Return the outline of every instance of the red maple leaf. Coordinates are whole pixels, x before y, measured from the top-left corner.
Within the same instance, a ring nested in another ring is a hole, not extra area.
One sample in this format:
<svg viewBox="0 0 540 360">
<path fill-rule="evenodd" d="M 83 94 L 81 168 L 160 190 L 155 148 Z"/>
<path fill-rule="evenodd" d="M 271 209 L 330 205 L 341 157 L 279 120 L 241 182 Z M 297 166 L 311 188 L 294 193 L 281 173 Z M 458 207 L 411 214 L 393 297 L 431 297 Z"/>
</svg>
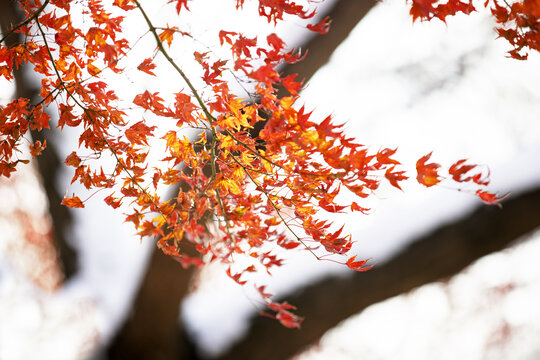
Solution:
<svg viewBox="0 0 540 360">
<path fill-rule="evenodd" d="M 361 272 L 367 271 L 371 269 L 375 264 L 370 265 L 368 266 L 364 266 L 370 259 L 355 261 L 356 257 L 356 255 L 347 260 L 346 264 L 350 269 Z"/>
<path fill-rule="evenodd" d="M 69 155 L 67 156 L 65 161 L 64 162 L 66 165 L 76 167 L 80 166 L 81 160 L 74 151 Z"/>
<path fill-rule="evenodd" d="M 34 145 L 30 145 L 30 150 L 32 157 L 35 157 L 41 154 L 42 152 L 46 147 L 46 140 L 44 140 L 43 144 L 39 140 L 35 142 Z"/>
<path fill-rule="evenodd" d="M 327 34 L 330 29 L 330 27 L 332 20 L 327 16 L 322 20 L 318 23 L 314 25 L 310 24 L 307 25 L 307 28 L 312 31 L 317 32 L 321 34 Z"/>
<path fill-rule="evenodd" d="M 484 203 L 489 204 L 497 204 L 502 200 L 508 196 L 509 196 L 509 193 L 499 197 L 497 194 L 489 193 L 491 192 L 480 190 L 476 190 L 476 194 Z"/>
<path fill-rule="evenodd" d="M 146 58 L 142 63 L 138 65 L 137 69 L 151 75 L 156 76 L 156 75 L 152 70 L 156 68 L 156 65 L 152 63 L 152 59 L 150 58 Z"/>
<path fill-rule="evenodd" d="M 465 174 L 472 170 L 477 166 L 475 165 L 465 165 L 466 159 L 462 159 L 460 160 L 459 160 L 450 167 L 448 171 L 449 173 L 455 181 L 460 182 L 464 182 L 468 181 L 472 179 L 473 178 L 469 176 L 465 178 Z"/>
<path fill-rule="evenodd" d="M 183 6 L 186 10 L 190 11 L 187 5 L 188 0 L 170 0 L 169 3 L 176 2 L 176 6 L 177 14 L 179 14 Z"/>
<path fill-rule="evenodd" d="M 118 208 L 121 204 L 121 202 L 120 200 L 115 198 L 111 195 L 108 195 L 104 200 L 106 203 L 114 209 Z"/>
<path fill-rule="evenodd" d="M 83 208 L 85 207 L 83 202 L 76 196 L 74 196 L 70 198 L 66 197 L 65 196 L 61 203 L 61 204 L 71 208 Z"/>
<path fill-rule="evenodd" d="M 145 125 L 143 121 L 139 121 L 124 132 L 126 136 L 130 142 L 141 145 L 143 144 L 147 144 L 147 136 L 152 135 L 152 132 L 155 128 L 155 126 L 150 127 Z"/>
<path fill-rule="evenodd" d="M 440 166 L 439 164 L 435 163 L 426 164 L 426 160 L 427 162 L 433 153 L 429 153 L 418 160 L 416 164 L 417 174 L 417 181 L 421 184 L 427 187 L 430 187 L 440 182 L 439 176 L 438 175 L 437 170 Z"/>
</svg>

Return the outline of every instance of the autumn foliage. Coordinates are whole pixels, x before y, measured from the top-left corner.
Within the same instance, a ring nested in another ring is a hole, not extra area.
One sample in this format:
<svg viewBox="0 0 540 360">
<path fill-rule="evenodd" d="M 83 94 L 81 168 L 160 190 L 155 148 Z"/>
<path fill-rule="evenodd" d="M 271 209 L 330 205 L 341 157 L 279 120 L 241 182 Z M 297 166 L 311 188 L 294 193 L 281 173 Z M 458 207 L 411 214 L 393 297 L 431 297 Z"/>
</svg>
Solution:
<svg viewBox="0 0 540 360">
<path fill-rule="evenodd" d="M 483 6 L 490 9 L 497 24 L 496 31 L 499 37 L 506 39 L 514 48 L 507 53 L 513 58 L 523 60 L 527 58 L 529 50 L 540 51 L 540 1 L 534 0 L 512 1 L 508 2 L 504 0 L 486 0 L 479 5 L 470 0 L 466 1 L 456 0 L 441 1 L 437 0 L 411 0 L 411 6 L 410 13 L 413 19 L 428 20 L 435 18 L 445 21 L 446 17 L 461 13 L 468 14 L 477 11 L 478 6 Z"/>
<path fill-rule="evenodd" d="M 225 60 L 211 51 L 195 51 L 191 58 L 200 68 L 201 77 L 194 81 L 169 50 L 178 39 L 192 39 L 189 31 L 150 19 L 140 0 L 86 1 L 84 26 L 73 20 L 69 0 L 18 0 L 27 18 L 22 24 L 13 24 L 13 31 L 25 34 L 25 42 L 9 48 L 3 42 L 11 33 L 2 34 L 0 46 L 0 76 L 13 82 L 15 69 L 28 62 L 41 77 L 41 100 L 35 104 L 24 98 L 16 99 L 0 108 L 0 175 L 8 177 L 22 164 L 46 150 L 46 143 L 29 141 L 28 130 L 51 129 L 47 107 L 59 113 L 56 128 L 77 128 L 79 146 L 65 160 L 65 164 L 73 168 L 73 179 L 93 193 L 104 190 L 106 204 L 123 212 L 141 237 L 155 238 L 160 249 L 186 266 L 219 260 L 226 265 L 228 275 L 239 284 L 249 283 L 252 272 L 269 272 L 283 263 L 275 249 L 305 248 L 317 257 L 339 262 L 358 272 L 371 268 L 367 261 L 348 255 L 354 239 L 325 218 L 326 213 L 354 212 L 367 213 L 362 201 L 373 194 L 384 181 L 399 190 L 409 176 L 396 158 L 396 149 L 371 149 L 352 138 L 330 116 L 320 122 L 312 119 L 310 111 L 295 104 L 303 84 L 293 75 L 286 76 L 275 70 L 278 64 L 302 61 L 303 54 L 288 47 L 277 34 L 251 38 L 225 28 L 215 35 L 222 47 L 231 53 Z M 524 59 L 524 51 L 538 48 L 539 1 L 531 0 L 509 4 L 495 0 L 486 2 L 500 26 L 496 31 L 514 46 L 509 55 Z M 446 168 L 433 162 L 429 153 L 416 162 L 416 180 L 426 188 L 442 183 L 468 183 L 468 190 L 487 203 L 497 203 L 498 197 L 485 189 L 489 183 L 487 171 L 460 159 Z M 176 92 L 166 93 L 145 91 L 128 100 L 111 88 L 112 79 L 129 71 L 139 71 L 152 78 L 158 73 L 157 57 L 164 58 L 168 73 L 183 82 Z M 315 15 L 308 1 L 303 5 L 287 0 L 258 0 L 258 14 L 272 24 L 296 18 L 313 19 Z M 410 7 L 413 19 L 442 19 L 460 12 L 468 14 L 475 10 L 473 3 L 459 1 L 413 0 Z M 136 68 L 126 67 L 123 60 L 135 45 L 122 30 L 123 20 L 132 16 L 141 17 L 142 37 L 153 37 L 155 48 L 150 56 L 141 57 Z M 302 320 L 292 313 L 292 305 L 273 302 L 263 286 L 257 286 L 263 302 L 267 306 L 265 313 L 289 327 L 298 327 Z M 249 99 L 238 98 L 231 89 L 226 73 L 232 73 L 254 85 Z M 75 194 L 66 195 L 62 204 L 83 209 L 86 201 Z M 190 1 L 170 0 L 168 6 L 178 14 L 189 11 Z M 306 25 L 311 31 L 326 33 L 331 21 L 326 19 Z M 163 188 L 182 185 L 173 197 L 163 197 Z M 193 258 L 182 253 L 185 247 L 194 247 L 201 255 Z M 191 140 L 184 133 L 185 128 L 199 129 L 197 137 Z M 289 95 L 278 99 L 276 90 L 282 86 Z M 99 161 L 102 156 L 113 158 L 111 165 Z M 244 7 L 244 0 L 238 0 L 231 6 Z M 162 149 L 158 160 L 152 149 Z"/>
</svg>

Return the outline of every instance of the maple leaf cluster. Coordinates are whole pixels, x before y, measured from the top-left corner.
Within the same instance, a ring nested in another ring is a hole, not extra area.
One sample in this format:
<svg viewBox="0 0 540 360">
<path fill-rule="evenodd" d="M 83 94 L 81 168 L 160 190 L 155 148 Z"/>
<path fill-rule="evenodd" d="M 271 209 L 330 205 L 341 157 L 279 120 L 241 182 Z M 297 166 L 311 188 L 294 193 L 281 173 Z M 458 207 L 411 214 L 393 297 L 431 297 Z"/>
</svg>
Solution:
<svg viewBox="0 0 540 360">
<path fill-rule="evenodd" d="M 32 64 L 35 72 L 41 75 L 41 101 L 34 105 L 27 99 L 17 99 L 0 108 L 0 175 L 9 177 L 20 162 L 29 162 L 20 155 L 28 130 L 48 129 L 50 120 L 44 108 L 54 106 L 58 111 L 58 128 L 71 127 L 79 130 L 79 148 L 66 157 L 65 164 L 75 169 L 72 183 L 78 182 L 91 192 L 106 190 L 105 202 L 113 208 L 127 212 L 126 220 L 134 225 L 139 236 L 155 238 L 160 249 L 186 266 L 197 266 L 209 261 L 220 261 L 226 264 L 228 277 L 245 286 L 253 272 L 270 272 L 284 263 L 275 249 L 305 248 L 321 259 L 329 254 L 337 256 L 337 261 L 356 271 L 364 271 L 370 268 L 366 261 L 347 255 L 353 244 L 351 237 L 325 218 L 327 213 L 354 212 L 366 213 L 369 209 L 361 206 L 362 199 L 371 196 L 384 181 L 399 189 L 408 176 L 394 156 L 397 149 L 371 150 L 350 137 L 330 116 L 322 121 L 313 120 L 310 112 L 295 104 L 303 84 L 293 75 L 285 76 L 276 70 L 278 64 L 299 62 L 303 57 L 275 34 L 251 38 L 235 31 L 221 30 L 215 37 L 230 53 L 230 59 L 221 59 L 212 52 L 193 52 L 193 60 L 200 68 L 205 89 L 205 97 L 175 60 L 170 49 L 178 38 L 191 36 L 188 30 L 153 23 L 139 0 L 115 0 L 110 10 L 99 0 L 87 0 L 85 28 L 73 21 L 68 0 L 18 0 L 27 20 L 12 29 L 27 36 L 24 43 L 10 48 L 2 44 L 11 33 L 3 34 L 0 45 L 0 76 L 13 82 L 13 71 L 24 63 Z M 142 113 L 172 123 L 173 127 L 164 131 L 120 106 L 123 100 L 103 78 L 122 74 L 128 70 L 120 62 L 134 46 L 122 31 L 124 17 L 140 15 L 147 36 L 154 39 L 156 47 L 152 56 L 145 55 L 134 70 L 149 76 L 157 76 L 156 56 L 163 58 L 169 71 L 179 77 L 187 88 L 168 94 L 146 91 L 135 96 L 129 105 Z M 460 159 L 443 174 L 439 164 L 429 162 L 430 153 L 416 163 L 418 182 L 427 187 L 446 181 L 473 184 L 475 194 L 489 204 L 500 199 L 487 191 L 488 176 L 477 167 Z M 259 0 L 258 14 L 274 25 L 288 17 L 311 20 L 316 12 L 289 0 Z M 414 0 L 412 10 L 413 19 L 443 18 L 459 11 L 467 13 L 473 10 L 470 4 L 454 0 L 435 6 L 435 0 Z M 274 302 L 260 285 L 258 290 L 269 312 L 263 312 L 289 327 L 298 327 L 302 319 L 292 313 L 292 305 Z M 255 84 L 251 102 L 232 94 L 225 72 L 232 72 Z M 166 150 L 158 165 L 148 160 L 152 141 L 162 140 Z M 329 31 L 330 21 L 326 18 L 316 24 L 308 24 L 307 29 L 322 33 Z M 62 201 L 67 207 L 84 208 L 84 201 L 74 194 Z M 159 188 L 173 185 L 181 187 L 172 198 L 161 198 Z M 166 1 L 179 14 L 190 9 L 186 0 Z M 196 140 L 190 140 L 182 134 L 187 126 L 201 130 Z M 37 156 L 45 149 L 46 143 L 36 142 L 30 145 L 31 156 Z M 106 153 L 115 163 L 111 166 L 91 160 Z M 189 258 L 183 250 L 187 247 L 195 248 L 201 256 Z M 278 87 L 286 89 L 288 96 L 277 98 Z M 237 10 L 244 5 L 244 0 L 236 0 Z M 243 265 L 233 259 L 244 255 Z"/>
<path fill-rule="evenodd" d="M 495 30 L 500 37 L 506 39 L 514 48 L 508 52 L 510 57 L 520 60 L 526 60 L 528 55 L 527 50 L 533 50 L 540 51 L 540 2 L 537 0 L 508 1 L 492 0 L 486 0 L 483 4 L 484 7 L 489 8 L 498 25 Z M 436 17 L 445 23 L 446 17 L 455 15 L 459 13 L 469 14 L 476 11 L 478 5 L 474 5 L 472 0 L 465 1 L 457 0 L 439 1 L 441 0 L 410 0 L 411 5 L 410 12 L 414 22 L 418 19 L 423 20 L 430 20 Z"/>
<path fill-rule="evenodd" d="M 499 36 L 508 40 L 514 49 L 508 52 L 512 58 L 523 60 L 528 58 L 527 49 L 540 51 L 540 2 L 536 0 L 525 0 L 516 2 L 509 4 L 505 1 L 501 2 L 496 0 L 493 0 L 491 9 L 492 13 L 496 20 L 500 25 L 496 30 Z"/>
</svg>

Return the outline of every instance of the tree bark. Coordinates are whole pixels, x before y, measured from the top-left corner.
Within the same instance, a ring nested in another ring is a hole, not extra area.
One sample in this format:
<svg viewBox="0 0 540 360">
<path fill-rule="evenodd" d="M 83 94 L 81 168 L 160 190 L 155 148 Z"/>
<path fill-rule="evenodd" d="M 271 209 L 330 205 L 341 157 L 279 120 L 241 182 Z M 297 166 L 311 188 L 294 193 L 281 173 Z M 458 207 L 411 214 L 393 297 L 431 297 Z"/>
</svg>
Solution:
<svg viewBox="0 0 540 360">
<path fill-rule="evenodd" d="M 107 351 L 109 359 L 119 359 L 143 360 L 150 359 L 159 360 L 182 359 L 196 359 L 196 354 L 183 329 L 179 327 L 179 315 L 181 299 L 186 295 L 189 288 L 190 280 L 194 272 L 193 268 L 185 269 L 177 262 L 157 249 L 153 253 L 149 268 L 138 292 L 130 314 L 116 337 L 112 341 Z"/>
<path fill-rule="evenodd" d="M 422 285 L 452 276 L 482 256 L 503 249 L 521 236 L 528 234 L 540 225 L 540 188 L 511 198 L 504 202 L 502 209 L 495 206 L 484 206 L 454 222 L 443 226 L 431 233 L 416 240 L 391 260 L 364 273 L 356 273 L 346 278 L 328 278 L 298 291 L 294 294 L 286 297 L 287 301 L 299 308 L 300 315 L 305 316 L 301 331 L 284 328 L 276 321 L 261 317 L 254 317 L 245 339 L 235 345 L 219 359 L 250 359 L 255 353 L 258 360 L 270 359 L 274 360 L 290 358 L 318 340 L 327 331 L 349 317 L 358 313 L 370 305 L 411 290 Z"/>
<path fill-rule="evenodd" d="M 60 167 L 60 160 L 55 146 L 54 137 L 45 135 L 45 130 L 41 131 L 31 131 L 32 140 L 42 142 L 47 139 L 47 147 L 40 156 L 36 157 L 37 167 L 41 177 L 41 181 L 48 200 L 49 212 L 54 230 L 53 238 L 58 254 L 58 258 L 66 280 L 77 272 L 77 253 L 66 237 L 66 232 L 72 221 L 71 214 L 67 207 L 61 205 L 62 197 L 55 186 Z M 27 76 L 24 64 L 14 71 L 16 89 L 15 98 L 29 98 L 32 104 L 37 104 L 39 91 Z M 0 2 L 0 21 L 1 31 L 5 34 L 15 26 L 24 20 L 17 6 L 15 1 L 4 0 Z M 22 33 L 13 33 L 5 39 L 5 45 L 11 47 L 23 42 Z"/>
</svg>

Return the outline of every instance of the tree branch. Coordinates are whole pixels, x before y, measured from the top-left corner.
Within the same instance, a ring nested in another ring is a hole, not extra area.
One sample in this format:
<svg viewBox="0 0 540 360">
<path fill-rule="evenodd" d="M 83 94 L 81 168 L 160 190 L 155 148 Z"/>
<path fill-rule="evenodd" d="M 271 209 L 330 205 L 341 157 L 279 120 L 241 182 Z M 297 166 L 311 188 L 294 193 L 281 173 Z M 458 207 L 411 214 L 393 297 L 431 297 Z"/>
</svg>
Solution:
<svg viewBox="0 0 540 360">
<path fill-rule="evenodd" d="M 286 297 L 288 301 L 299 308 L 299 314 L 306 317 L 300 332 L 285 328 L 275 321 L 260 317 L 255 317 L 245 339 L 237 344 L 219 360 L 249 358 L 253 354 L 257 354 L 257 359 L 287 359 L 318 340 L 325 332 L 349 317 L 358 313 L 370 305 L 411 290 L 422 285 L 454 275 L 479 258 L 490 253 L 503 249 L 520 237 L 540 226 L 540 189 L 536 189 L 511 198 L 503 203 L 503 208 L 484 206 L 454 222 L 443 226 L 433 232 L 418 239 L 388 262 L 380 265 L 365 273 L 358 273 L 346 278 L 328 278 Z"/>
<path fill-rule="evenodd" d="M 130 314 L 107 350 L 109 360 L 120 359 L 144 360 L 149 359 L 161 360 L 182 359 L 196 359 L 195 352 L 184 330 L 179 327 L 180 302 L 187 292 L 194 272 L 193 268 L 183 269 L 180 264 L 156 248 L 153 253 L 148 269 L 137 295 Z"/>
<path fill-rule="evenodd" d="M 305 85 L 319 68 L 326 64 L 337 47 L 343 42 L 358 23 L 373 7 L 378 2 L 371 0 L 343 0 L 336 2 L 334 6 L 326 13 L 320 15 L 323 17 L 329 16 L 332 20 L 330 30 L 326 35 L 318 34 L 318 33 L 301 46 L 303 51 L 308 51 L 307 55 L 301 62 L 293 64 L 286 64 L 279 70 L 286 75 L 298 74 L 298 80 L 303 80 Z M 280 89 L 279 97 L 284 96 L 286 91 L 284 89 Z"/>
</svg>

